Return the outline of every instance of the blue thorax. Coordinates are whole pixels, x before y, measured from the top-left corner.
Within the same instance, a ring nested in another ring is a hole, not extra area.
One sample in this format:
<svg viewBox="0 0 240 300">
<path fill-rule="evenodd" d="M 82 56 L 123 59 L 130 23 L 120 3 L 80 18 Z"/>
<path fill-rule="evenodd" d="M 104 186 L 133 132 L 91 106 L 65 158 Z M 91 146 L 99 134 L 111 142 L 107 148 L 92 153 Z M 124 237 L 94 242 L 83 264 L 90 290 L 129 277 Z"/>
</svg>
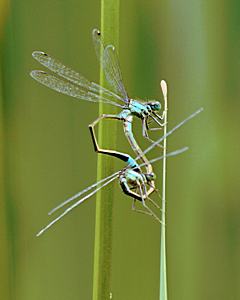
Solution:
<svg viewBox="0 0 240 300">
<path fill-rule="evenodd" d="M 130 111 L 131 109 L 132 114 L 133 114 L 139 117 L 147 116 L 149 113 L 148 105 L 147 107 L 145 104 L 135 100 L 131 100 L 129 106 Z"/>
</svg>

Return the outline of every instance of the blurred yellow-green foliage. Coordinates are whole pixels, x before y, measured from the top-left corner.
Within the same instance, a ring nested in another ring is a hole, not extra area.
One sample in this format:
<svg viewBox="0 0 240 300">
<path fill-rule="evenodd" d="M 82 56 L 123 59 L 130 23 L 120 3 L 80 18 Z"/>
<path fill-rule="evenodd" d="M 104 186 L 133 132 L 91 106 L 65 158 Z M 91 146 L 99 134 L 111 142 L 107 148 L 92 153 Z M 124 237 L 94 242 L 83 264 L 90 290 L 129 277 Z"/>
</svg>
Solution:
<svg viewBox="0 0 240 300">
<path fill-rule="evenodd" d="M 240 79 L 240 1 L 226 1 L 176 0 L 164 1 L 122 0 L 121 4 L 120 25 L 120 59 L 124 80 L 130 95 L 147 99 L 162 98 L 158 82 L 163 78 L 169 82 L 169 123 L 170 127 L 201 106 L 205 108 L 205 112 L 169 138 L 169 150 L 189 145 L 190 149 L 187 154 L 168 160 L 167 210 L 167 239 L 169 300 L 240 299 L 240 242 L 239 163 L 240 143 L 239 139 Z M 92 299 L 92 287 L 95 204 L 94 197 L 40 238 L 36 238 L 35 234 L 49 219 L 46 213 L 61 201 L 95 181 L 97 157 L 93 150 L 87 125 L 98 116 L 98 105 L 78 101 L 56 93 L 34 82 L 29 75 L 29 71 L 40 67 L 31 57 L 32 50 L 45 50 L 91 79 L 98 82 L 98 65 L 91 42 L 91 29 L 100 25 L 100 2 L 92 0 L 47 1 L 13 0 L 9 3 L 0 1 L 1 74 L 0 115 L 0 244 L 0 299 L 9 300 L 63 300 Z M 118 192 L 114 204 L 113 270 L 112 294 L 115 300 L 149 300 L 158 299 L 159 277 L 159 226 L 149 218 L 131 213 L 131 201 L 121 193 L 117 183 L 113 186 Z M 129 152 L 128 146 L 120 137 L 119 149 Z"/>
</svg>

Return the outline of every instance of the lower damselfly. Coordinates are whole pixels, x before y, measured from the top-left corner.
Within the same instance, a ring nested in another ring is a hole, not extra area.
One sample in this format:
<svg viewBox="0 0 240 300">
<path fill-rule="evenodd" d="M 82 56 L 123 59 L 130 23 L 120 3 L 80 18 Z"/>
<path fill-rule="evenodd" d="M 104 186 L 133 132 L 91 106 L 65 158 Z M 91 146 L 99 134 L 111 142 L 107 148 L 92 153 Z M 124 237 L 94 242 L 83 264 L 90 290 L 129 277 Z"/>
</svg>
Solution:
<svg viewBox="0 0 240 300">
<path fill-rule="evenodd" d="M 137 161 L 142 157 L 137 156 L 134 160 L 130 155 L 118 152 L 116 155 L 112 152 L 104 154 L 117 157 L 127 163 L 127 166 L 121 170 L 110 175 L 86 188 L 63 202 L 48 213 L 50 215 L 67 205 L 76 199 L 76 202 L 70 206 L 40 231 L 37 235 L 38 237 L 42 234 L 71 211 L 95 194 L 100 190 L 118 178 L 121 187 L 124 193 L 133 199 L 132 210 L 150 215 L 156 220 L 161 223 L 161 221 L 158 217 L 152 210 L 146 202 L 149 200 L 155 207 L 156 204 L 149 196 L 147 189 L 148 182 L 152 180 L 152 177 L 156 177 L 154 173 L 148 174 L 141 171 L 141 167 L 145 166 L 145 162 L 139 165 Z M 166 134 L 148 147 L 142 154 L 145 155 L 170 135 L 187 122 L 201 112 L 204 108 L 200 108 L 177 125 Z M 174 156 L 184 152 L 189 148 L 185 147 L 183 148 L 166 154 L 166 157 Z M 135 206 L 136 199 L 142 203 L 144 210 L 137 210 Z M 163 155 L 148 161 L 152 164 L 160 160 L 164 157 Z M 94 143 L 98 144 L 93 134 L 92 138 L 95 139 Z"/>
</svg>

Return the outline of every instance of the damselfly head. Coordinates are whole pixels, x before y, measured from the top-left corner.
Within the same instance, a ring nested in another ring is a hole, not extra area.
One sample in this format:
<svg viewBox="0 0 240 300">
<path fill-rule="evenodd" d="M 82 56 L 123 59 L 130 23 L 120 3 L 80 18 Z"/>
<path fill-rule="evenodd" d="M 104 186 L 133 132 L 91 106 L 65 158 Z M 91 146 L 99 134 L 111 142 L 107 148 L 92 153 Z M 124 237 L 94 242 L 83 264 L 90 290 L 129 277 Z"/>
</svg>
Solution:
<svg viewBox="0 0 240 300">
<path fill-rule="evenodd" d="M 150 106 L 152 111 L 160 111 L 161 107 L 161 105 L 159 101 L 150 101 L 146 103 L 149 107 Z"/>
<path fill-rule="evenodd" d="M 156 174 L 152 172 L 153 173 L 150 173 L 144 174 L 146 178 L 146 180 L 150 182 L 151 181 L 155 180 L 156 178 Z"/>
</svg>

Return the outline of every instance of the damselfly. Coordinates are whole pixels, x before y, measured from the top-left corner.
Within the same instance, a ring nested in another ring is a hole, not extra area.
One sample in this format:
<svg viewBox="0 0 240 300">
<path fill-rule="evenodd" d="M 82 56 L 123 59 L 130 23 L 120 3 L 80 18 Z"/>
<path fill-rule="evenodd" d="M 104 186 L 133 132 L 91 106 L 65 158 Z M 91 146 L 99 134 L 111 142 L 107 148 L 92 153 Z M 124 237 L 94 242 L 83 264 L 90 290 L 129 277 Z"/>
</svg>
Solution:
<svg viewBox="0 0 240 300">
<path fill-rule="evenodd" d="M 161 109 L 161 105 L 159 101 L 149 101 L 145 102 L 140 100 L 136 100 L 129 97 L 124 86 L 115 47 L 112 45 L 105 46 L 99 30 L 95 29 L 92 32 L 93 43 L 98 57 L 101 63 L 106 78 L 113 92 L 95 83 L 88 80 L 78 73 L 47 54 L 43 52 L 37 51 L 32 52 L 33 57 L 44 66 L 64 79 L 61 79 L 43 71 L 35 70 L 31 72 L 31 76 L 40 83 L 58 92 L 83 100 L 94 102 L 100 102 L 116 106 L 123 110 L 117 115 L 109 114 L 102 115 L 91 124 L 94 126 L 104 119 L 112 119 L 122 121 L 125 135 L 135 153 L 140 156 L 142 161 L 145 165 L 146 171 L 150 173 L 152 168 L 135 139 L 133 133 L 132 128 L 133 116 L 136 116 L 142 120 L 142 133 L 144 137 L 153 142 L 149 137 L 148 132 L 150 129 L 148 123 L 149 118 L 153 120 L 158 126 L 163 126 L 164 114 L 160 115 L 158 113 Z"/>
<path fill-rule="evenodd" d="M 101 189 L 106 186 L 112 182 L 119 177 L 119 182 L 124 193 L 132 198 L 133 202 L 132 209 L 138 212 L 144 213 L 153 216 L 157 221 L 161 223 L 161 221 L 155 213 L 151 209 L 146 203 L 146 200 L 148 200 L 156 206 L 156 204 L 150 199 L 146 189 L 146 185 L 153 180 L 151 178 L 156 176 L 152 173 L 150 174 L 141 172 L 141 167 L 145 166 L 145 163 L 139 164 L 136 162 L 141 158 L 139 154 L 134 160 L 130 155 L 118 152 L 118 156 L 113 153 L 108 153 L 108 155 L 115 156 L 128 163 L 128 165 L 120 171 L 116 172 L 105 178 L 95 183 L 78 193 L 68 199 L 50 211 L 49 214 L 50 215 L 66 205 L 79 198 L 74 204 L 70 206 L 62 213 L 40 231 L 37 235 L 38 236 L 43 233 L 53 225 L 76 207 L 95 194 Z M 163 136 L 147 148 L 142 154 L 145 155 L 180 127 L 201 112 L 203 109 L 201 108 L 192 114 L 173 128 L 167 134 Z M 185 147 L 184 148 L 168 153 L 167 156 L 174 156 L 183 152 L 189 148 Z M 136 210 L 135 205 L 136 200 L 140 200 L 145 210 Z M 156 158 L 149 161 L 150 164 L 154 163 L 164 157 L 162 156 Z M 81 198 L 79 197 L 84 196 Z"/>
</svg>

